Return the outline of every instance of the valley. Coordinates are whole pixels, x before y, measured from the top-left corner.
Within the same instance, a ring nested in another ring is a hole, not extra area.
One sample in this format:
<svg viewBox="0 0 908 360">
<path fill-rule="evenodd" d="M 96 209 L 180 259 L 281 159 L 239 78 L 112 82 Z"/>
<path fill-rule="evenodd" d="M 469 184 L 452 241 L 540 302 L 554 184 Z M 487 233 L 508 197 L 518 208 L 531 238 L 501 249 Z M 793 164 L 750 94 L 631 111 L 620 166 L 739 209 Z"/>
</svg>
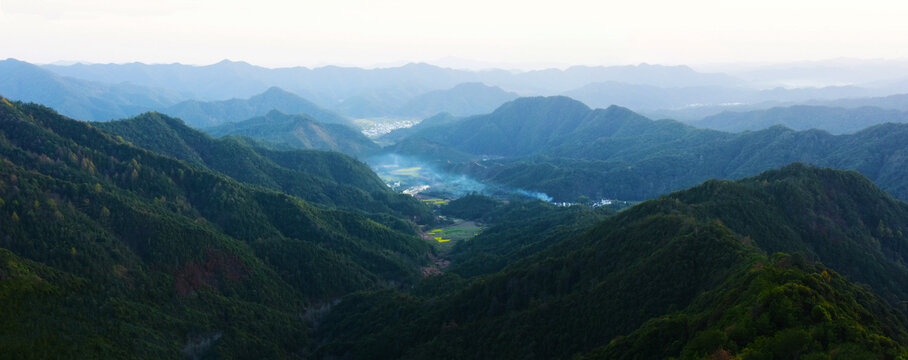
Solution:
<svg viewBox="0 0 908 360">
<path fill-rule="evenodd" d="M 246 359 L 379 360 L 459 359 L 908 360 L 908 113 L 907 6 L 878 0 L 830 4 L 673 2 L 487 2 L 446 4 L 421 1 L 257 2 L 86 2 L 0 1 L 0 33 L 5 34 L 0 63 L 0 359 Z"/>
</svg>

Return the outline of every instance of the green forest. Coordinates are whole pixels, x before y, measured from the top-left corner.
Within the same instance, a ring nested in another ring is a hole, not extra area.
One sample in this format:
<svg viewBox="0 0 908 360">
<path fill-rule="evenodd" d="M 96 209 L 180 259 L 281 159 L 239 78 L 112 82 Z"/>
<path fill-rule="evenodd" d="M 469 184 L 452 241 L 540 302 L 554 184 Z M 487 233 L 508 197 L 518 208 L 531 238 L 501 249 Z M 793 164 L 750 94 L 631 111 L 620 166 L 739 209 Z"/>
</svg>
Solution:
<svg viewBox="0 0 908 360">
<path fill-rule="evenodd" d="M 443 162 L 444 169 L 498 184 L 544 192 L 559 201 L 571 201 L 580 196 L 638 201 L 651 199 L 670 192 L 689 188 L 710 179 L 738 179 L 797 162 L 858 171 L 898 199 L 908 200 L 908 188 L 903 179 L 908 178 L 908 164 L 905 159 L 908 124 L 900 123 L 879 124 L 848 135 L 834 135 L 818 129 L 796 131 L 780 125 L 757 131 L 733 133 L 697 128 L 672 120 L 652 120 L 623 107 L 615 106 L 594 110 L 573 99 L 555 96 L 522 98 L 506 103 L 490 114 L 472 116 L 455 121 L 407 132 L 395 152 Z"/>
<path fill-rule="evenodd" d="M 522 197 L 502 198 L 473 193 L 448 201 L 423 200 L 395 192 L 361 160 L 336 152 L 297 148 L 240 133 L 217 138 L 186 126 L 182 121 L 156 112 L 106 123 L 74 121 L 45 106 L 0 100 L 0 353 L 16 358 L 393 359 L 908 359 L 908 307 L 908 205 L 899 199 L 898 169 L 868 177 L 866 169 L 840 170 L 795 162 L 778 166 L 735 159 L 740 166 L 721 177 L 756 172 L 738 180 L 704 180 L 670 193 L 703 173 L 650 191 L 659 195 L 635 205 L 558 204 Z M 496 179 L 572 179 L 617 160 L 542 155 L 517 160 L 499 159 L 472 166 L 496 167 Z M 628 115 L 626 119 L 669 132 L 690 131 L 690 143 L 717 132 L 698 132 L 670 122 L 652 122 L 615 107 L 605 113 Z M 443 245 L 429 235 L 459 221 L 477 232 Z M 439 143 L 411 136 L 396 146 L 438 146 L 438 154 L 468 157 L 477 150 L 464 145 L 449 153 Z M 667 159 L 648 156 L 644 145 L 624 147 L 627 158 L 645 157 L 652 166 Z M 811 134 L 774 127 L 775 141 L 797 141 Z M 610 115 L 591 115 L 586 126 L 613 126 Z M 722 145 L 744 144 L 743 137 L 770 136 L 755 131 L 729 140 Z M 828 136 L 822 143 L 854 143 L 857 139 Z M 802 153 L 833 149 L 802 143 Z M 425 127 L 434 131 L 475 117 Z M 862 132 L 896 133 L 900 128 L 872 128 Z M 552 155 L 571 147 L 564 143 L 551 145 Z M 540 139 L 532 145 L 504 144 L 518 150 L 551 140 Z M 864 163 L 840 157 L 839 166 Z M 439 161 L 455 169 L 465 163 Z M 674 155 L 687 157 L 680 144 Z M 516 163 L 532 173 L 520 175 Z M 513 110 L 505 106 L 490 117 Z M 577 107 L 561 116 L 585 111 Z M 547 127 L 538 133 L 562 131 Z"/>
</svg>

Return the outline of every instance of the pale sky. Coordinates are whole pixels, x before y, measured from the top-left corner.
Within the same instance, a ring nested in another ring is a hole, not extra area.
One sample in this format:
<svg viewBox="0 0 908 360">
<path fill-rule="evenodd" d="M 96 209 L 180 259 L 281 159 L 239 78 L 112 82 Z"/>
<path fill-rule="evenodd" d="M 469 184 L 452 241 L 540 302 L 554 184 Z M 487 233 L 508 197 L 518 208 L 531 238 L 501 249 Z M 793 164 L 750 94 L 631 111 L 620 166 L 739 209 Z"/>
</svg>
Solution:
<svg viewBox="0 0 908 360">
<path fill-rule="evenodd" d="M 454 57 L 499 65 L 511 64 L 517 67 L 538 67 L 551 64 L 615 65 L 640 63 L 691 64 L 743 62 L 780 62 L 836 58 L 885 59 L 908 58 L 908 1 L 775 0 L 745 1 L 691 0 L 582 1 L 578 0 L 461 0 L 457 1 L 403 0 L 234 1 L 230 0 L 0 0 L 0 58 L 10 57 L 37 63 L 61 61 L 211 64 L 223 59 L 240 60 L 269 67 L 339 64 L 371 67 Z"/>
</svg>

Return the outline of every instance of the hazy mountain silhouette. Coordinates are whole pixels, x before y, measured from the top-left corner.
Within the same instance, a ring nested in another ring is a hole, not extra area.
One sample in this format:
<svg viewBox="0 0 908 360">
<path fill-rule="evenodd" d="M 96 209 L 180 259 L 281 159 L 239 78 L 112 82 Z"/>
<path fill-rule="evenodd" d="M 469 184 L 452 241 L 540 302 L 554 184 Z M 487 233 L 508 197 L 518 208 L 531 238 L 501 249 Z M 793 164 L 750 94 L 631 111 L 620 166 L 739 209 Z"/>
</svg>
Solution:
<svg viewBox="0 0 908 360">
<path fill-rule="evenodd" d="M 209 102 L 194 100 L 185 101 L 162 110 L 161 112 L 181 119 L 191 126 L 198 128 L 205 128 L 248 119 L 252 117 L 262 116 L 274 110 L 289 114 L 306 114 L 323 123 L 332 123 L 355 127 L 350 120 L 331 111 L 324 109 L 301 97 L 276 87 L 272 87 L 262 93 L 246 99 L 235 99 Z"/>
<path fill-rule="evenodd" d="M 174 104 L 187 97 L 174 91 L 149 88 L 131 83 L 119 82 L 115 85 L 77 79 L 58 75 L 35 65 L 13 59 L 0 61 L 0 94 L 11 99 L 42 104 L 56 108 L 65 115 L 82 120 L 103 121 L 130 116 L 142 112 Z"/>
</svg>

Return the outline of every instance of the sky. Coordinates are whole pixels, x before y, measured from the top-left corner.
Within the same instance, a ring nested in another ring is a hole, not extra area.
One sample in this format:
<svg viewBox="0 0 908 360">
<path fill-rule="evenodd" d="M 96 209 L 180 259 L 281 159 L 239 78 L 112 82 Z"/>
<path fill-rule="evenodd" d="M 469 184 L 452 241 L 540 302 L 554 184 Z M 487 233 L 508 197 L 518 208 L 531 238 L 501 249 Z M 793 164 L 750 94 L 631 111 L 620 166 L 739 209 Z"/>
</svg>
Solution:
<svg viewBox="0 0 908 360">
<path fill-rule="evenodd" d="M 461 0 L 457 1 L 403 0 L 234 1 L 230 0 L 0 0 L 0 58 L 14 58 L 35 63 L 66 61 L 109 63 L 125 62 L 211 64 L 226 58 L 268 67 L 338 65 L 370 67 L 397 65 L 409 62 L 428 62 L 461 67 L 507 67 L 522 69 L 573 65 L 668 64 L 764 63 L 847 58 L 870 59 L 908 59 L 908 1 L 777 0 L 685 0 L 586 1 L 572 0 Z"/>
</svg>

